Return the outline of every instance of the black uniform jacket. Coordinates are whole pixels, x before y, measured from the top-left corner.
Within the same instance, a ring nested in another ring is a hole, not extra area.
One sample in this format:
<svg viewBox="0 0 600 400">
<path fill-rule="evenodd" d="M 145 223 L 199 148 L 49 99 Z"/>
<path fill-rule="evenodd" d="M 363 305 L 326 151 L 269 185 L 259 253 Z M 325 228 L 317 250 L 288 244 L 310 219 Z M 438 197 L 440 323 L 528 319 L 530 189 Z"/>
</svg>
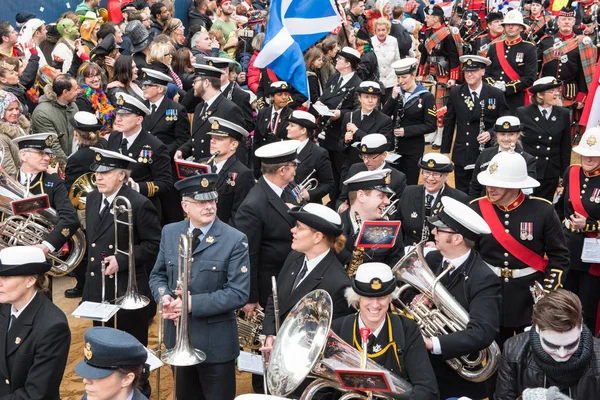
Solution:
<svg viewBox="0 0 600 400">
<path fill-rule="evenodd" d="M 178 148 L 189 140 L 190 136 L 190 124 L 188 114 L 186 108 L 170 99 L 164 97 L 161 102 L 155 113 L 145 116 L 142 125 L 142 129 L 149 132 L 167 146 L 168 153 L 171 159 Z M 145 103 L 150 109 L 150 103 L 146 99 Z"/>
<path fill-rule="evenodd" d="M 253 110 L 250 101 L 250 95 L 242 89 L 241 89 L 237 83 L 230 83 L 222 92 L 223 96 L 231 101 L 235 104 L 242 110 L 244 122 L 243 126 L 247 131 L 251 132 L 255 127 L 255 123 L 253 115 Z"/>
<path fill-rule="evenodd" d="M 291 249 L 292 235 L 290 229 L 295 226 L 295 222 L 288 213 L 289 208 L 286 204 L 269 186 L 262 176 L 250 191 L 238 209 L 234 219 L 234 226 L 248 237 L 250 263 L 251 285 L 249 303 L 259 302 L 264 308 L 271 293 L 271 276 L 278 276 L 286 258 Z"/>
<path fill-rule="evenodd" d="M 388 313 L 388 317 L 374 344 L 381 346 L 381 351 L 367 355 L 371 360 L 381 365 L 396 375 L 410 382 L 413 386 L 413 392 L 407 399 L 414 400 L 439 400 L 439 393 L 435 375 L 427 356 L 427 351 L 424 344 L 423 338 L 416 324 L 412 319 Z M 359 350 L 362 349 L 358 323 L 359 313 L 342 317 L 334 320 L 331 328 L 343 340 L 351 346 Z M 391 336 L 390 333 L 390 321 L 391 323 Z"/>
<path fill-rule="evenodd" d="M 386 162 L 383 168 L 386 169 L 391 169 L 391 181 L 389 187 L 394 191 L 395 195 L 392 201 L 401 197 L 406 187 L 406 175 L 402 172 L 392 167 Z M 360 172 L 367 171 L 366 165 L 361 161 L 354 164 L 350 167 L 347 177 L 348 179 Z M 340 197 L 338 199 L 336 205 L 337 210 L 343 202 L 348 200 L 348 196 L 349 190 L 347 185 L 342 184 Z"/>
<path fill-rule="evenodd" d="M 293 251 L 289 254 L 277 279 L 277 286 L 279 305 L 279 315 L 281 324 L 296 303 L 312 290 L 321 289 L 327 291 L 333 300 L 333 319 L 349 313 L 348 303 L 344 295 L 345 289 L 351 285 L 350 279 L 331 249 L 321 262 L 307 274 L 297 288 L 293 288 L 297 276 L 303 266 L 305 254 Z M 268 301 L 263 322 L 263 335 L 275 335 L 275 318 L 273 298 L 271 294 Z"/>
<path fill-rule="evenodd" d="M 404 255 L 404 248 L 401 229 L 392 248 L 382 248 L 374 247 L 369 249 L 365 249 L 364 253 L 363 262 L 381 262 L 393 267 Z M 340 214 L 343 225 L 343 234 L 346 238 L 346 243 L 344 247 L 337 256 L 338 259 L 342 264 L 346 268 L 352 257 L 352 254 L 355 249 L 355 243 L 358 236 L 355 231 L 350 218 L 354 219 L 354 215 L 351 216 L 351 208 Z"/>
<path fill-rule="evenodd" d="M 184 160 L 192 155 L 194 160 L 198 160 L 206 157 L 210 157 L 210 138 L 207 134 L 211 129 L 211 124 L 208 119 L 210 117 L 219 117 L 241 126 L 245 126 L 242 110 L 236 105 L 221 94 L 219 94 L 206 111 L 202 114 L 205 102 L 200 102 L 195 108 L 191 132 L 192 138 L 180 147 Z M 247 145 L 242 140 L 236 154 L 242 163 L 246 164 L 247 158 Z"/>
<path fill-rule="evenodd" d="M 136 272 L 137 285 L 141 294 L 149 296 L 148 276 L 154 264 L 159 248 L 161 231 L 157 211 L 148 199 L 127 186 L 122 186 L 119 190 L 117 196 L 125 196 L 131 203 L 132 209 L 134 236 L 134 256 Z M 88 195 L 86 208 L 88 263 L 83 297 L 84 301 L 100 302 L 102 282 L 101 262 L 104 256 L 114 255 L 115 236 L 114 219 L 112 212 L 113 203 L 109 206 L 111 211 L 100 218 L 99 212 L 102 201 L 102 194 L 95 190 Z M 118 275 L 118 296 L 123 295 L 126 290 L 128 282 L 129 256 L 119 253 L 116 257 L 119 266 Z M 124 251 L 128 251 L 128 226 L 119 223 L 118 234 L 118 240 L 119 248 Z M 106 300 L 114 300 L 114 285 L 113 276 L 109 274 L 106 278 Z M 127 213 L 120 213 L 118 217 L 119 221 L 127 222 Z M 120 201 L 119 205 L 124 203 Z"/>
<path fill-rule="evenodd" d="M 323 95 L 318 99 L 331 110 L 338 109 L 341 113 L 340 118 L 331 122 L 326 132 L 326 138 L 321 141 L 321 146 L 328 150 L 340 152 L 344 149 L 344 141 L 345 127 L 341 124 L 346 113 L 350 112 L 354 109 L 355 99 L 356 96 L 354 90 L 362 81 L 356 73 L 342 86 L 338 88 L 338 83 L 340 79 L 340 74 L 336 72 L 329 79 L 326 85 L 323 89 Z M 324 128 L 327 118 L 320 117 L 319 122 L 320 130 Z"/>
<path fill-rule="evenodd" d="M 422 238 L 423 224 L 426 216 L 425 201 L 425 190 L 423 185 L 408 185 L 404 191 L 400 201 L 396 218 L 402 222 L 401 227 L 404 239 L 404 246 L 414 245 L 420 242 Z M 468 205 L 469 199 L 468 195 L 463 192 L 451 187 L 446 184 L 434 200 L 430 215 L 436 215 L 442 208 L 441 199 L 444 196 L 448 196 L 464 203 Z"/>
<path fill-rule="evenodd" d="M 347 123 L 352 123 L 356 125 L 358 129 L 354 135 L 352 141 L 344 144 L 344 152 L 346 156 L 345 162 L 345 166 L 349 166 L 355 163 L 360 162 L 359 151 L 355 146 L 361 142 L 364 136 L 374 133 L 379 133 L 385 136 L 389 145 L 388 149 L 392 148 L 393 136 L 392 119 L 380 111 L 374 110 L 368 115 L 363 116 L 360 108 L 344 115 L 341 130 L 344 137 L 346 130 Z"/>
<path fill-rule="evenodd" d="M 220 220 L 231 225 L 236 212 L 241 204 L 255 184 L 254 176 L 251 171 L 244 165 L 234 155 L 226 160 L 222 168 L 219 172 L 216 185 L 219 197 L 218 199 L 217 214 Z"/>
<path fill-rule="evenodd" d="M 542 256 L 546 255 L 549 261 L 545 269 L 545 273 L 537 272 L 527 276 L 515 279 L 509 278 L 498 278 L 502 285 L 503 307 L 503 314 L 501 320 L 501 326 L 508 327 L 520 327 L 530 324 L 533 302 L 529 289 L 535 281 L 543 281 L 544 289 L 555 290 L 564 280 L 569 267 L 569 255 L 560 221 L 552 205 L 547 201 L 537 197 L 521 195 L 508 209 L 502 210 L 494 205 L 494 210 L 499 219 L 513 237 L 520 243 L 535 253 Z M 490 265 L 501 268 L 522 269 L 530 266 L 515 257 L 496 240 L 493 235 L 482 235 L 478 243 L 479 251 L 484 261 Z M 473 200 L 471 207 L 481 215 L 479 203 L 483 198 Z"/>
<path fill-rule="evenodd" d="M 427 64 L 434 66 L 437 73 L 444 72 L 439 76 L 444 76 L 449 74 L 449 79 L 458 79 L 459 56 L 456 43 L 452 34 L 448 34 L 444 39 L 429 52 L 425 45 L 425 41 L 433 35 L 434 29 L 427 29 L 424 34 L 424 41 L 420 43 L 418 49 L 421 55 L 419 62 L 419 70 L 418 74 L 425 76 L 431 72 L 423 70 Z M 440 29 L 446 28 L 451 30 L 454 28 L 443 25 Z M 431 57 L 437 57 L 432 59 Z M 436 73 L 434 76 L 438 76 Z"/>
<path fill-rule="evenodd" d="M 305 146 L 298 154 L 296 158 L 299 162 L 296 171 L 295 182 L 299 184 L 303 182 L 310 174 L 314 170 L 316 170 L 311 178 L 316 178 L 318 182 L 318 187 L 309 192 L 309 202 L 322 202 L 323 197 L 333 192 L 334 186 L 334 180 L 331 162 L 327 151 L 314 143 L 309 139 Z"/>
<path fill-rule="evenodd" d="M 529 88 L 537 78 L 538 65 L 537 64 L 537 54 L 535 45 L 518 37 L 517 39 L 511 42 L 504 40 L 504 54 L 501 55 L 517 74 L 519 78 L 515 80 L 511 79 L 500 63 L 497 52 L 498 43 L 491 44 L 487 54 L 492 63 L 486 69 L 486 80 L 488 84 L 492 85 L 497 81 L 503 81 L 506 85 L 505 99 L 513 113 L 516 108 L 524 105 L 525 97 L 525 89 Z"/>
<path fill-rule="evenodd" d="M 524 125 L 522 141 L 523 150 L 535 157 L 536 161 L 536 169 L 537 179 L 543 179 L 554 178 L 562 176 L 567 168 L 570 164 L 571 150 L 570 116 L 569 110 L 563 107 L 553 107 L 550 115 L 548 119 L 544 118 L 537 105 L 532 105 L 524 107 L 517 108 L 516 115 Z"/>
<path fill-rule="evenodd" d="M 442 278 L 441 282 L 454 298 L 469 313 L 469 321 L 465 330 L 445 335 L 438 335 L 442 354 L 430 356 L 440 389 L 441 397 L 467 396 L 473 398 L 486 398 L 486 383 L 474 383 L 458 377 L 456 371 L 446 364 L 446 360 L 470 354 L 475 354 L 489 346 L 494 340 L 499 330 L 501 303 L 502 301 L 500 283 L 494 274 L 476 251 L 471 250 L 469 257 L 449 275 Z M 436 276 L 443 271 L 443 257 L 439 251 L 432 251 L 426 256 L 426 261 Z"/>
<path fill-rule="evenodd" d="M 64 182 L 68 193 L 69 192 L 74 181 L 82 175 L 86 173 L 91 172 L 90 167 L 95 160 L 96 152 L 90 149 L 89 146 L 84 146 L 80 145 L 78 150 L 70 155 L 68 158 L 65 170 L 66 176 Z M 99 139 L 97 143 L 93 145 L 93 147 L 102 148 L 106 148 L 108 142 L 104 139 Z"/>
<path fill-rule="evenodd" d="M 587 84 L 581 62 L 579 46 L 575 46 L 574 49 L 565 54 L 566 58 L 561 57 L 551 60 L 544 64 L 540 62 L 541 68 L 540 77 L 549 76 L 555 77 L 563 82 L 562 93 L 563 91 L 563 98 L 573 100 L 577 98 L 577 101 L 583 101 L 588 92 Z M 563 42 L 558 32 L 556 35 L 543 38 L 537 48 L 539 60 L 543 60 L 543 53 L 547 50 L 552 49 L 557 42 Z M 590 38 L 584 39 L 584 41 L 589 39 L 587 46 L 592 45 Z"/>
<path fill-rule="evenodd" d="M 485 195 L 486 193 L 485 187 L 478 183 L 477 177 L 478 173 L 486 170 L 493 157 L 499 153 L 499 148 L 497 145 L 493 147 L 484 149 L 480 154 L 476 161 L 473 175 L 470 183 L 469 192 L 469 196 L 472 198 L 477 198 Z M 537 175 L 536 168 L 536 158 L 526 152 L 519 146 L 514 150 L 522 155 L 527 164 L 528 176 L 536 179 Z"/>
<path fill-rule="evenodd" d="M 62 180 L 58 175 L 45 172 L 40 172 L 32 179 L 30 187 L 30 193 L 34 195 L 39 195 L 48 194 L 50 207 L 56 210 L 58 215 L 58 222 L 53 229 L 44 240 L 51 244 L 58 251 L 67 241 L 80 227 L 80 223 L 77 214 L 68 197 L 68 193 Z M 18 183 L 20 180 L 20 170 L 16 178 Z"/>
<path fill-rule="evenodd" d="M 129 147 L 126 155 L 137 161 L 137 163 L 131 166 L 131 177 L 139 186 L 139 193 L 150 199 L 160 213 L 160 202 L 158 198 L 158 193 L 165 193 L 173 189 L 173 181 L 171 171 L 171 164 L 167 146 L 159 139 L 143 129 L 134 141 Z M 108 149 L 115 151 L 120 152 L 123 136 L 122 132 L 114 131 L 109 135 Z"/>
<path fill-rule="evenodd" d="M 0 304 L 0 378 L 0 397 L 6 399 L 36 399 L 59 400 L 61 396 L 59 390 L 66 365 L 71 341 L 71 334 L 65 314 L 42 293 L 37 293 L 22 313 L 13 323 L 9 332 L 8 327 L 11 316 L 11 304 Z"/>
<path fill-rule="evenodd" d="M 408 97 L 408 101 L 405 102 L 401 93 L 395 100 L 390 96 L 383 107 L 382 112 L 391 117 L 393 128 L 400 127 L 404 128 L 404 137 L 394 137 L 395 142 L 394 149 L 398 154 L 422 155 L 425 142 L 424 135 L 436 131 L 436 108 L 435 97 L 425 88 L 418 85 L 412 95 Z"/>
<path fill-rule="evenodd" d="M 484 83 L 479 96 L 480 101 L 475 105 L 467 84 L 452 87 L 447 105 L 447 112 L 444 117 L 444 126 L 441 153 L 449 153 L 452 148 L 452 142 L 454 137 L 454 143 L 452 154 L 452 160 L 455 165 L 463 167 L 475 163 L 480 152 L 477 137 L 480 133 L 480 121 L 482 113 L 481 102 L 484 103 L 483 117 L 485 129 L 493 135 L 493 127 L 497 119 L 501 116 L 508 115 L 510 111 L 505 100 L 503 92 Z M 456 136 L 453 136 L 456 128 Z"/>
<path fill-rule="evenodd" d="M 275 124 L 273 124 L 273 114 L 272 116 L 273 106 L 271 105 L 260 110 L 257 116 L 253 139 L 252 150 L 252 154 L 254 154 L 258 148 L 266 144 L 282 140 L 287 140 L 287 130 L 288 120 L 293 111 L 289 106 L 285 106 L 279 111 L 279 115 Z M 257 180 L 261 175 L 261 161 L 258 157 L 254 157 L 254 173 Z"/>
</svg>

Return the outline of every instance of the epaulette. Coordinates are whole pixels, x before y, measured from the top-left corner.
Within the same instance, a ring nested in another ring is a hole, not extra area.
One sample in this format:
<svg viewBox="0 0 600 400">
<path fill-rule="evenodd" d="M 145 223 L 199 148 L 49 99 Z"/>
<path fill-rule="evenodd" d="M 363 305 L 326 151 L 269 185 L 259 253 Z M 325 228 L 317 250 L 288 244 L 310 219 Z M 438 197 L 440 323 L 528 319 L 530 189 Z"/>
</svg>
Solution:
<svg viewBox="0 0 600 400">
<path fill-rule="evenodd" d="M 482 199 L 486 198 L 486 196 L 482 196 L 482 197 L 477 198 L 470 201 L 469 204 L 475 204 L 473 203 L 477 202 Z"/>
<path fill-rule="evenodd" d="M 536 44 L 530 41 L 527 41 L 523 40 L 523 43 L 527 43 L 532 45 L 535 46 L 536 46 Z"/>
<path fill-rule="evenodd" d="M 531 196 L 531 194 L 529 197 L 530 199 L 539 200 L 543 201 L 551 205 L 553 205 L 553 203 L 548 200 L 547 199 L 535 196 Z"/>
</svg>

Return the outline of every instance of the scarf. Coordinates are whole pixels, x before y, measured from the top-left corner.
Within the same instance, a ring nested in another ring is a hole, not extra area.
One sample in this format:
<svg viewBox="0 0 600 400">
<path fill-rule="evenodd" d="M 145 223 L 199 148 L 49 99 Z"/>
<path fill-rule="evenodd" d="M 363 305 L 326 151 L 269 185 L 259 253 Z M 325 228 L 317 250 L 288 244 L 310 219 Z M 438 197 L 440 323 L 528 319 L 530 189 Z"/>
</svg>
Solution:
<svg viewBox="0 0 600 400">
<path fill-rule="evenodd" d="M 80 90 L 79 95 L 88 100 L 96 112 L 96 115 L 103 125 L 101 131 L 103 135 L 111 130 L 112 119 L 114 107 L 111 104 L 103 89 L 94 90 L 85 84 L 82 84 Z"/>
<path fill-rule="evenodd" d="M 559 386 L 560 389 L 565 389 L 576 383 L 581 377 L 584 371 L 588 366 L 592 357 L 593 345 L 592 334 L 584 324 L 581 334 L 580 342 L 577 351 L 565 362 L 556 362 L 542 347 L 539 335 L 533 327 L 529 330 L 530 347 L 533 357 L 536 363 L 548 378 L 551 384 Z"/>
</svg>

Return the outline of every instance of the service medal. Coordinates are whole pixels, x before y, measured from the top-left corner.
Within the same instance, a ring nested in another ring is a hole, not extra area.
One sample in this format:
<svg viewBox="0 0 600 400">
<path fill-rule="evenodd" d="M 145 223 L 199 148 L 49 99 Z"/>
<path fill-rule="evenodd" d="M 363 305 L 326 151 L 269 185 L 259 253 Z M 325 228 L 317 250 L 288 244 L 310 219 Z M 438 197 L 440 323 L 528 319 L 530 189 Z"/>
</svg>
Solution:
<svg viewBox="0 0 600 400">
<path fill-rule="evenodd" d="M 567 63 L 568 61 L 568 56 L 566 55 L 562 55 L 560 59 L 560 62 L 563 63 Z"/>
</svg>

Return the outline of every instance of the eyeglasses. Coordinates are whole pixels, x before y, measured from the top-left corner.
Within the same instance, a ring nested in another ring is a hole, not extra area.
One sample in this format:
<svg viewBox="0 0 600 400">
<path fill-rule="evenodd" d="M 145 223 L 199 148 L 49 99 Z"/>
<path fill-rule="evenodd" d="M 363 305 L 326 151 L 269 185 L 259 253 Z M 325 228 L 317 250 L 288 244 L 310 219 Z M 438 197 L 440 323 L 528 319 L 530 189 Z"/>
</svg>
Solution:
<svg viewBox="0 0 600 400">
<path fill-rule="evenodd" d="M 200 207 L 204 207 L 208 205 L 217 204 L 218 200 L 219 199 L 205 200 L 194 200 L 188 199 L 190 200 L 185 200 L 186 203 L 195 205 Z"/>
<path fill-rule="evenodd" d="M 458 233 L 453 230 L 448 229 L 448 230 L 437 227 L 435 227 L 436 231 L 439 233 L 456 234 Z"/>
<path fill-rule="evenodd" d="M 360 154 L 359 156 L 363 161 L 367 160 L 371 160 L 371 161 L 375 160 L 383 154 L 384 153 L 379 153 L 381 154 L 378 154 L 371 156 L 368 154 Z"/>
<path fill-rule="evenodd" d="M 422 176 L 425 178 L 432 177 L 438 179 L 439 179 L 444 175 L 443 173 L 430 171 L 425 170 L 423 171 L 422 172 Z"/>
</svg>

